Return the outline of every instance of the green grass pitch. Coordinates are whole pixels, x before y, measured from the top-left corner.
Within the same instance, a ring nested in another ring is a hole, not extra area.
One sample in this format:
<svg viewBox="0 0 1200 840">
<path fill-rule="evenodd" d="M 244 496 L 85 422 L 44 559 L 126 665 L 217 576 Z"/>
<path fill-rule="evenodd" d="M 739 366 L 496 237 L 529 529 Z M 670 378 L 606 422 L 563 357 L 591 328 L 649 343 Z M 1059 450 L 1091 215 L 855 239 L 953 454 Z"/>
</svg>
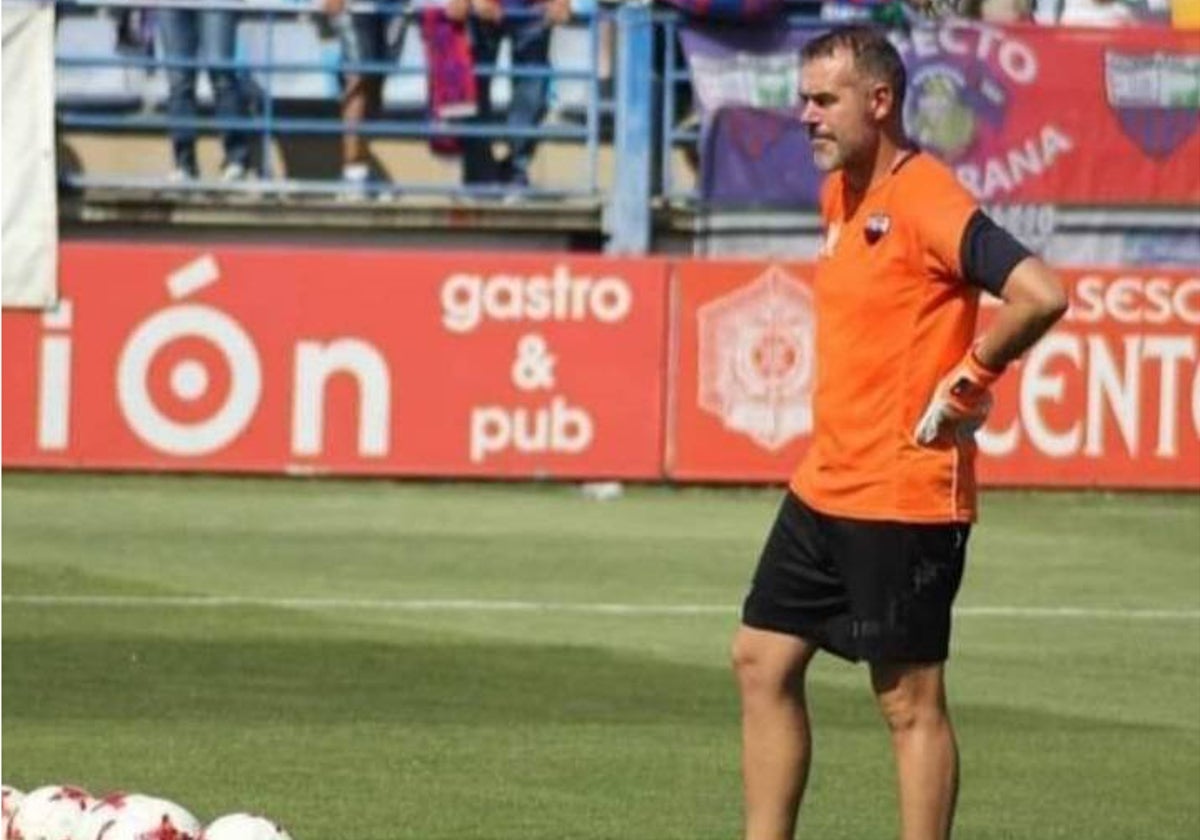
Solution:
<svg viewBox="0 0 1200 840">
<path fill-rule="evenodd" d="M 736 611 L 778 499 L 778 490 L 633 488 L 615 502 L 588 501 L 572 486 L 6 474 L 3 481 L 2 780 L 25 790 L 54 781 L 153 793 L 178 800 L 204 821 L 233 810 L 261 811 L 285 822 L 297 840 L 733 840 L 740 822 L 737 702 L 726 659 Z M 973 538 L 948 678 L 964 764 L 957 837 L 969 840 L 1146 840 L 1200 837 L 1200 495 L 989 493 Z M 855 840 L 895 836 L 891 756 L 862 668 L 819 657 L 810 683 L 817 742 L 800 837 Z M 243 602 L 187 600 L 196 596 L 237 596 Z"/>
</svg>

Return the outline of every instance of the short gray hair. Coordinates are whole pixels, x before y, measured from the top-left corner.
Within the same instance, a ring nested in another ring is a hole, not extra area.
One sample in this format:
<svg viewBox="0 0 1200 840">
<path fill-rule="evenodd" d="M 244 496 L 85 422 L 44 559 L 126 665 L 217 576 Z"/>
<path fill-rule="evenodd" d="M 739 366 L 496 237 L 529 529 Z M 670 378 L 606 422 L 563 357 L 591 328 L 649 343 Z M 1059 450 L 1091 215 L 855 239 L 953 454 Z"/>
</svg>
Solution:
<svg viewBox="0 0 1200 840">
<path fill-rule="evenodd" d="M 835 27 L 806 42 L 801 52 L 802 63 L 813 59 L 832 56 L 837 50 L 846 50 L 852 54 L 857 68 L 874 80 L 885 83 L 892 89 L 898 113 L 902 108 L 907 84 L 907 73 L 901 57 L 882 29 L 874 26 L 862 24 L 851 24 Z"/>
</svg>

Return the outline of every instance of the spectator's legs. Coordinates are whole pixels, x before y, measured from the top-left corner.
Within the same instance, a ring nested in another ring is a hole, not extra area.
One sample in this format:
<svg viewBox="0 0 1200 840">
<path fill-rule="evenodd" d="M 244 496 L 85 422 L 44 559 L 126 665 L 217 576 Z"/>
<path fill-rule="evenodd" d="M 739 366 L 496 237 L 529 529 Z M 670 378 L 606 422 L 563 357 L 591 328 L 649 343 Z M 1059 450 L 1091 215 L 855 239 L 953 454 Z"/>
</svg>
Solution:
<svg viewBox="0 0 1200 840">
<path fill-rule="evenodd" d="M 201 54 L 204 61 L 211 66 L 218 63 L 228 63 L 234 59 L 236 50 L 236 29 L 237 19 L 235 13 L 224 9 L 199 12 Z M 249 114 L 249 102 L 240 72 L 230 68 L 207 70 L 213 85 L 217 117 L 228 119 L 246 118 Z M 232 167 L 240 168 L 243 172 L 249 168 L 251 134 L 243 129 L 225 129 L 223 135 L 226 173 L 230 172 Z"/>
<path fill-rule="evenodd" d="M 509 127 L 532 128 L 540 125 L 548 108 L 549 77 L 513 77 L 512 94 L 507 120 Z M 511 28 L 513 68 L 545 69 L 549 67 L 550 27 L 540 20 L 522 20 Z M 507 164 L 509 181 L 522 187 L 529 184 L 528 170 L 538 143 L 534 137 L 510 137 L 508 145 L 510 150 Z"/>
<path fill-rule="evenodd" d="M 347 128 L 343 135 L 342 156 L 344 166 L 369 165 L 369 150 L 367 140 L 360 134 L 353 130 L 353 126 L 377 116 L 382 85 L 382 77 L 376 74 L 348 74 L 345 79 L 341 110 L 342 119 Z"/>
<path fill-rule="evenodd" d="M 198 45 L 197 11 L 166 8 L 157 11 L 165 58 L 169 60 L 190 60 L 196 57 Z M 195 119 L 197 112 L 195 91 L 197 72 L 193 67 L 168 67 L 168 115 L 174 119 Z M 181 172 L 194 177 L 197 172 L 195 147 L 196 133 L 195 128 L 174 126 L 170 130 L 174 167 Z"/>
<path fill-rule="evenodd" d="M 500 180 L 497 164 L 492 148 L 493 139 L 489 137 L 464 137 L 462 141 L 463 161 L 463 184 L 482 184 L 495 183 Z M 472 17 L 469 21 L 471 35 L 473 60 L 476 66 L 495 64 L 503 34 L 503 28 Z M 476 115 L 467 123 L 471 125 L 486 124 L 494 119 L 491 100 L 492 76 L 476 74 L 478 105 Z"/>
<path fill-rule="evenodd" d="M 378 116 L 384 78 L 381 74 L 356 71 L 345 74 L 341 106 L 341 117 L 346 126 L 342 144 L 343 173 L 354 170 L 366 179 L 369 156 L 368 142 L 363 136 L 353 130 L 353 126 Z M 356 15 L 343 23 L 346 27 L 343 40 L 344 60 L 354 63 L 376 63 L 385 60 L 385 34 L 383 18 L 377 15 Z"/>
</svg>

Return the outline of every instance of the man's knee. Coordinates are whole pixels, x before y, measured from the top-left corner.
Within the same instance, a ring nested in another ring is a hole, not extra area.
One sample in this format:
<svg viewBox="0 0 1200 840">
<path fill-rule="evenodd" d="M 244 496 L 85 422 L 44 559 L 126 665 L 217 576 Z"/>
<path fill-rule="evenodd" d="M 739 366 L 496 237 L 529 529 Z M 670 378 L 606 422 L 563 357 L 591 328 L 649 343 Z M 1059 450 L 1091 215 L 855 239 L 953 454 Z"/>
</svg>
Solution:
<svg viewBox="0 0 1200 840">
<path fill-rule="evenodd" d="M 893 665 L 872 667 L 872 682 L 880 712 L 889 728 L 893 733 L 901 733 L 932 726 L 943 726 L 948 722 L 942 664 L 924 665 Z"/>
<path fill-rule="evenodd" d="M 731 664 L 735 675 L 742 686 L 749 681 L 760 679 L 760 675 L 763 668 L 763 658 L 758 646 L 753 639 L 748 637 L 743 628 L 735 634 L 731 648 Z"/>
<path fill-rule="evenodd" d="M 342 94 L 345 99 L 364 97 L 369 87 L 371 77 L 365 74 L 353 73 L 348 73 L 343 75 L 343 82 Z"/>
<path fill-rule="evenodd" d="M 734 638 L 731 653 L 732 666 L 743 695 L 774 694 L 796 691 L 801 687 L 804 671 L 815 650 L 810 644 L 802 639 L 743 626 L 739 629 Z"/>
</svg>

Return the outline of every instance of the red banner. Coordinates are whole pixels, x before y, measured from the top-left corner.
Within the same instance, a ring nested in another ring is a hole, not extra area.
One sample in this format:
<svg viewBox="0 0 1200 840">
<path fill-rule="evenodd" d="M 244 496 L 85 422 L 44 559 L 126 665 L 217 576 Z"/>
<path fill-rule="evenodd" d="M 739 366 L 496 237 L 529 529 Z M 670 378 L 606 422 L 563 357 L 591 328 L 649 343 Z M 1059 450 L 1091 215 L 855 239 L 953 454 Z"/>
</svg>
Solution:
<svg viewBox="0 0 1200 840">
<path fill-rule="evenodd" d="M 982 202 L 1183 205 L 1200 202 L 1200 32 L 1149 27 L 1105 29 L 1029 26 L 1001 27 L 958 21 L 935 28 L 916 28 L 899 43 L 911 77 L 905 108 L 906 126 L 916 141 L 955 166 L 960 179 Z"/>
<path fill-rule="evenodd" d="M 62 306 L 46 314 L 3 313 L 3 457 L 5 465 L 194 470 L 454 475 L 651 478 L 661 475 L 667 278 L 666 263 L 553 255 L 446 254 L 220 247 L 103 245 L 75 243 L 62 247 Z"/>
<path fill-rule="evenodd" d="M 806 449 L 811 428 L 811 395 L 814 369 L 811 267 L 807 265 L 771 265 L 747 262 L 687 261 L 676 265 L 674 292 L 675 333 L 667 471 L 671 478 L 740 481 L 784 481 Z"/>
<path fill-rule="evenodd" d="M 1200 276 L 1186 272 L 1129 273 L 1078 270 L 1063 272 L 1073 301 L 1069 315 L 999 382 L 993 415 L 980 435 L 981 481 L 991 485 L 1148 487 L 1200 489 Z M 813 370 L 811 268 L 804 265 L 686 262 L 677 265 L 675 354 L 667 469 L 672 478 L 737 481 L 783 481 L 790 475 L 810 439 Z M 995 308 L 984 307 L 981 320 L 985 326 Z"/>
<path fill-rule="evenodd" d="M 1068 315 L 995 386 L 996 404 L 988 423 L 979 436 L 982 482 L 994 485 L 1083 485 L 1114 487 L 1170 487 L 1200 489 L 1200 274 L 1193 272 L 1138 271 L 1065 271 L 1072 302 Z M 984 326 L 995 308 L 983 310 Z"/>
<path fill-rule="evenodd" d="M 554 255 L 430 254 L 220 247 L 71 244 L 62 249 L 64 304 L 50 313 L 3 313 L 3 462 L 15 466 L 462 476 L 671 478 L 681 480 L 782 481 L 792 471 L 812 434 L 813 318 L 810 265 L 688 261 L 676 264 L 671 323 L 667 317 L 668 262 Z M 1073 306 L 1064 320 L 999 382 L 994 414 L 980 436 L 982 480 L 992 485 L 1200 488 L 1200 276 L 1195 273 L 1066 270 Z"/>
<path fill-rule="evenodd" d="M 906 130 L 917 143 L 954 167 L 960 180 L 983 204 L 1187 206 L 1200 202 L 1200 31 L 1150 27 L 1098 29 L 1035 25 L 1002 27 L 968 20 L 948 20 L 937 26 L 919 26 L 893 36 L 907 67 L 909 82 L 903 113 Z M 705 143 L 702 191 L 712 201 L 731 204 L 814 204 L 821 175 L 814 169 L 798 116 L 799 49 L 817 32 L 809 26 L 726 27 L 692 20 L 681 33 L 698 102 L 713 121 Z M 722 107 L 731 109 L 722 119 L 715 116 Z"/>
</svg>

